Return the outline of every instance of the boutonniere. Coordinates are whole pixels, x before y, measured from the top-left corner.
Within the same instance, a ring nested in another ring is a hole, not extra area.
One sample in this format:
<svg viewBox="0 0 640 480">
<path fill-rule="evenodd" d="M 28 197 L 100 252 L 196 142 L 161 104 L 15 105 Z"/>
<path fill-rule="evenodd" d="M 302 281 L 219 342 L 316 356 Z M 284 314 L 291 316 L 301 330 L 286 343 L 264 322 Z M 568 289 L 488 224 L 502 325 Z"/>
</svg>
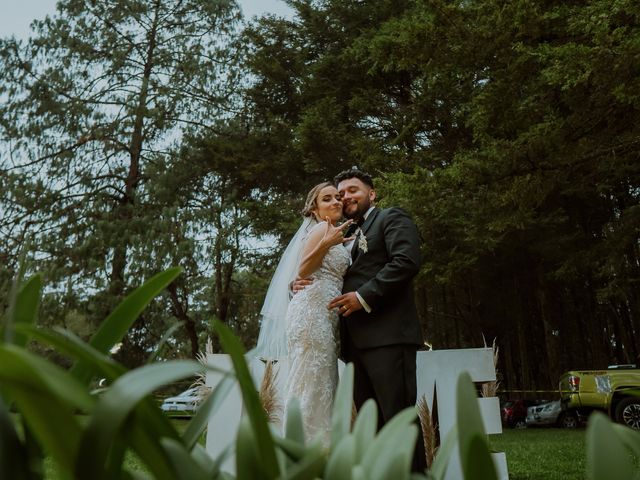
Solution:
<svg viewBox="0 0 640 480">
<path fill-rule="evenodd" d="M 365 254 L 368 250 L 367 238 L 360 228 L 359 227 L 357 234 L 359 235 L 358 244 L 358 248 Z"/>
</svg>

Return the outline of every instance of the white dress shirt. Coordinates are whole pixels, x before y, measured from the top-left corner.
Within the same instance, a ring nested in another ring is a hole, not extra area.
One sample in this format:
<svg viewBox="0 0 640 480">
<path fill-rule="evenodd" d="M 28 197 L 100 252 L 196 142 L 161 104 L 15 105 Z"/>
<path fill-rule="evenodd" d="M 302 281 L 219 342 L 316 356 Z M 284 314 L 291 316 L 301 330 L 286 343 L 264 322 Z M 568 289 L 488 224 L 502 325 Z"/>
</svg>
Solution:
<svg viewBox="0 0 640 480">
<path fill-rule="evenodd" d="M 373 310 L 370 307 L 357 291 L 355 293 L 360 303 L 366 312 L 369 313 Z M 355 242 L 355 237 L 354 240 L 348 242 L 344 244 L 350 254 L 354 248 Z M 364 222 L 375 207 L 371 206 L 365 213 L 363 216 L 363 225 Z M 350 257 L 351 261 L 352 263 L 352 257 Z"/>
</svg>

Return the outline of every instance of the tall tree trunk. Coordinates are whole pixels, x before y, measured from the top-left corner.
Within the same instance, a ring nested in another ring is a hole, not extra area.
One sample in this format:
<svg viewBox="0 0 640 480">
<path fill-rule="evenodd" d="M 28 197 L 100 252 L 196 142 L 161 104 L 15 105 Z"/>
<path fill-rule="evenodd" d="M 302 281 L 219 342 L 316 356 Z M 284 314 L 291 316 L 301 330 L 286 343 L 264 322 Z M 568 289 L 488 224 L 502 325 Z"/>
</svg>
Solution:
<svg viewBox="0 0 640 480">
<path fill-rule="evenodd" d="M 125 186 L 124 194 L 117 206 L 116 218 L 123 226 L 131 220 L 133 213 L 133 208 L 136 203 L 136 193 L 140 178 L 140 161 L 144 137 L 144 124 L 145 112 L 148 98 L 149 82 L 153 68 L 154 53 L 156 46 L 156 41 L 159 18 L 160 0 L 156 0 L 152 27 L 148 35 L 148 43 L 145 62 L 136 111 L 129 149 L 129 166 Z M 118 243 L 114 249 L 109 292 L 112 296 L 119 297 L 124 293 L 125 283 L 125 272 L 127 261 L 128 242 L 126 240 Z"/>
<path fill-rule="evenodd" d="M 549 316 L 547 299 L 544 286 L 543 275 L 543 270 L 539 267 L 537 273 L 537 282 L 536 289 L 538 304 L 538 308 L 543 327 L 544 342 L 546 349 L 546 355 L 548 367 L 546 370 L 547 374 L 547 388 L 551 385 L 556 385 L 561 373 L 558 369 L 559 367 L 557 347 L 557 336 L 554 335 L 554 326 L 550 321 Z"/>
</svg>

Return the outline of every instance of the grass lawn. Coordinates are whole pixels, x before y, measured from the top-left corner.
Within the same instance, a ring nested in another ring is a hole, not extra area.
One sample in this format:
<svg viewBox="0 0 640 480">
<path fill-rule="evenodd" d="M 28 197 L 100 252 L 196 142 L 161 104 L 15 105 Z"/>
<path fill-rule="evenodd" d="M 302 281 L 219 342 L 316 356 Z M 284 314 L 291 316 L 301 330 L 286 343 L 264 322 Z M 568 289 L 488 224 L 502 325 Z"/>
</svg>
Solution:
<svg viewBox="0 0 640 480">
<path fill-rule="evenodd" d="M 550 428 L 505 429 L 503 435 L 494 435 L 490 436 L 490 442 L 494 450 L 506 452 L 510 480 L 555 480 L 583 480 L 585 476 L 585 429 L 570 430 Z M 146 467 L 132 454 L 128 452 L 126 460 L 127 466 L 132 469 L 146 471 Z M 58 476 L 53 463 L 49 459 L 45 462 L 46 480 L 58 480 Z M 174 418 L 172 421 L 180 433 L 185 429 L 188 421 Z"/>
<path fill-rule="evenodd" d="M 585 429 L 572 430 L 553 428 L 529 428 L 527 429 L 504 429 L 503 434 L 490 436 L 490 442 L 494 450 L 506 452 L 507 464 L 510 480 L 531 480 L 544 479 L 581 480 L 585 479 L 586 459 Z"/>
</svg>

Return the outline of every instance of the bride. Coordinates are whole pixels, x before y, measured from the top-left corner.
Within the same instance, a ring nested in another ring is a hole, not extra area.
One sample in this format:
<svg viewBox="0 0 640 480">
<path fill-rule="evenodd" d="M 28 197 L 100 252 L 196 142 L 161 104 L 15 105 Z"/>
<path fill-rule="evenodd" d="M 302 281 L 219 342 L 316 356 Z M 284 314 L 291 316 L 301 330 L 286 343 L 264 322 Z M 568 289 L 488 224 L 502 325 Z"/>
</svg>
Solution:
<svg viewBox="0 0 640 480">
<path fill-rule="evenodd" d="M 344 274 L 349 265 L 350 256 L 343 244 L 353 238 L 345 238 L 344 233 L 352 220 L 336 225 L 342 218 L 342 202 L 339 194 L 333 183 L 325 182 L 313 187 L 309 193 L 303 211 L 304 221 L 285 251 L 271 282 L 261 314 L 263 318 L 256 353 L 263 358 L 281 358 L 289 355 L 289 374 L 284 392 L 285 402 L 285 418 L 291 398 L 297 398 L 301 409 L 306 439 L 318 437 L 327 445 L 329 440 L 331 411 L 338 378 L 336 337 L 338 317 L 337 313 L 326 308 L 330 301 L 341 293 Z M 289 283 L 297 277 L 303 278 L 314 277 L 314 282 L 289 300 Z"/>
</svg>

